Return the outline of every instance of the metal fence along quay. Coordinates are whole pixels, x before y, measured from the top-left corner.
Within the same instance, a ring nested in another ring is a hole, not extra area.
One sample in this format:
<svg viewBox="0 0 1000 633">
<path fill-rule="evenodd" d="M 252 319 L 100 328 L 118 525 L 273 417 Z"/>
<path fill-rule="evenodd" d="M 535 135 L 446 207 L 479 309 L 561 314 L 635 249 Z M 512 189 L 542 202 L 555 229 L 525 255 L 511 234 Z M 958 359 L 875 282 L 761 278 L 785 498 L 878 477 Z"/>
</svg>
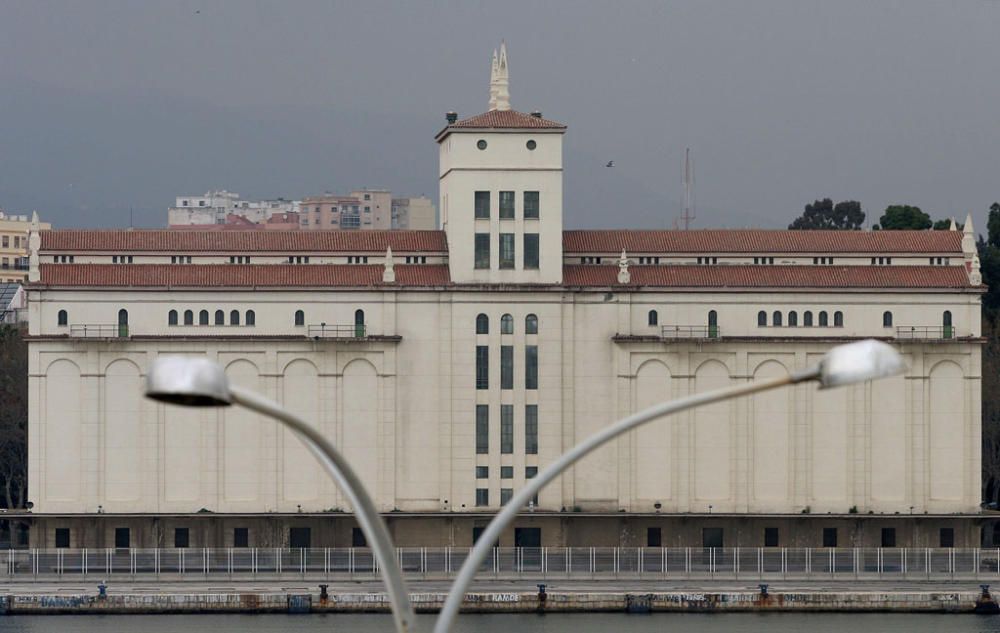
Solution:
<svg viewBox="0 0 1000 633">
<path fill-rule="evenodd" d="M 495 548 L 480 572 L 481 578 L 561 578 L 770 579 L 777 578 L 804 579 L 1000 579 L 1000 548 L 982 549 L 886 548 L 627 548 L 575 547 L 571 548 Z M 11 581 L 117 577 L 199 579 L 222 577 L 254 579 L 284 577 L 346 579 L 377 577 L 379 571 L 371 551 L 366 548 L 230 548 L 220 549 L 182 548 L 178 549 L 14 549 L 0 552 L 0 581 Z M 470 548 L 398 548 L 395 553 L 405 574 L 412 579 L 450 578 L 459 570 Z"/>
</svg>

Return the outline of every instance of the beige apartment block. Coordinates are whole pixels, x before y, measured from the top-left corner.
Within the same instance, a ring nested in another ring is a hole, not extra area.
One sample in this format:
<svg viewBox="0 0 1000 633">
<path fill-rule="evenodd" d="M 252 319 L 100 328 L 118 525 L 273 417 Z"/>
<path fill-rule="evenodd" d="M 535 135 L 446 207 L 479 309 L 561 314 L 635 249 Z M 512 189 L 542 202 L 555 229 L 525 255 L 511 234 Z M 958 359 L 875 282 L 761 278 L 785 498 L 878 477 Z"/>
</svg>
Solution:
<svg viewBox="0 0 1000 633">
<path fill-rule="evenodd" d="M 465 546 L 518 488 L 583 438 L 659 401 L 802 370 L 834 346 L 870 337 L 890 342 L 906 358 L 906 373 L 888 380 L 822 391 L 808 384 L 695 409 L 645 426 L 592 454 L 542 491 L 500 543 L 538 546 L 657 545 L 702 546 L 710 533 L 722 546 L 760 546 L 765 529 L 779 529 L 781 545 L 821 547 L 831 532 L 839 546 L 876 546 L 889 529 L 900 546 L 941 546 L 949 529 L 956 546 L 975 546 L 991 521 L 980 513 L 982 282 L 970 219 L 963 231 L 563 230 L 562 123 L 510 109 L 504 50 L 494 65 L 489 112 L 462 119 L 451 113 L 438 135 L 441 231 L 47 231 L 35 226 L 29 294 L 30 344 L 29 479 L 33 546 L 52 546 L 55 528 L 72 530 L 71 547 L 109 546 L 116 528 L 128 529 L 133 546 L 164 545 L 172 528 L 191 528 L 196 546 L 232 546 L 236 530 L 249 529 L 251 547 L 289 545 L 292 528 L 309 528 L 311 546 L 350 546 L 354 524 L 349 503 L 298 441 L 273 422 L 239 409 L 184 409 L 144 400 L 142 384 L 153 360 L 165 354 L 197 355 L 221 363 L 232 382 L 266 395 L 315 424 L 354 464 L 402 546 Z"/>
<path fill-rule="evenodd" d="M 26 281 L 28 269 L 28 236 L 32 221 L 28 215 L 12 215 L 0 210 L 0 283 L 20 283 Z M 39 230 L 47 230 L 51 228 L 50 223 L 38 223 Z"/>
</svg>

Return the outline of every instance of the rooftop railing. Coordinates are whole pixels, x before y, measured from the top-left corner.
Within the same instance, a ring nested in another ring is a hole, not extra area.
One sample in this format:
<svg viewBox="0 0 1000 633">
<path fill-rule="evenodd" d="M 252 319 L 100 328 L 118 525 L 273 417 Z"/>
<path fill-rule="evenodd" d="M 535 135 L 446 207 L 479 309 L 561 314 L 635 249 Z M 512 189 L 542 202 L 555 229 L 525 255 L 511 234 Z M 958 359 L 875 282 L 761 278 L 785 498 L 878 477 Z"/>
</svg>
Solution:
<svg viewBox="0 0 1000 633">
<path fill-rule="evenodd" d="M 896 339 L 923 340 L 932 340 L 951 339 L 956 338 L 956 329 L 952 326 L 898 326 L 896 329 Z"/>
<path fill-rule="evenodd" d="M 721 332 L 718 326 L 708 325 L 704 326 L 696 325 L 665 325 L 661 327 L 661 336 L 665 339 L 717 339 L 721 338 Z"/>
<path fill-rule="evenodd" d="M 329 324 L 321 323 L 307 326 L 307 336 L 310 338 L 363 338 L 367 335 L 366 324 Z"/>
<path fill-rule="evenodd" d="M 103 324 L 72 324 L 70 327 L 70 337 L 75 338 L 127 338 L 129 335 L 129 325 Z"/>
</svg>

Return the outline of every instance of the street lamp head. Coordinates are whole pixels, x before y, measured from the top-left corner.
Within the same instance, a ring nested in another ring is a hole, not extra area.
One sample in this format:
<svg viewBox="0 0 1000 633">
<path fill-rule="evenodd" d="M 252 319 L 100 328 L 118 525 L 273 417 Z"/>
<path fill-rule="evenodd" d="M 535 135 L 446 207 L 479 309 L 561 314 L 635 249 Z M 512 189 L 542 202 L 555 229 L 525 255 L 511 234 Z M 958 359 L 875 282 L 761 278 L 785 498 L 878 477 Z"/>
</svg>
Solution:
<svg viewBox="0 0 1000 633">
<path fill-rule="evenodd" d="M 161 356 L 154 361 L 147 375 L 145 395 L 150 399 L 170 404 L 194 407 L 206 407 L 229 406 L 232 402 L 228 380 L 222 367 L 204 357 L 174 356 Z"/>
<path fill-rule="evenodd" d="M 888 344 L 871 339 L 834 347 L 824 356 L 819 365 L 820 372 L 819 379 L 822 388 L 837 387 L 900 374 L 905 371 L 906 365 L 901 355 Z"/>
</svg>

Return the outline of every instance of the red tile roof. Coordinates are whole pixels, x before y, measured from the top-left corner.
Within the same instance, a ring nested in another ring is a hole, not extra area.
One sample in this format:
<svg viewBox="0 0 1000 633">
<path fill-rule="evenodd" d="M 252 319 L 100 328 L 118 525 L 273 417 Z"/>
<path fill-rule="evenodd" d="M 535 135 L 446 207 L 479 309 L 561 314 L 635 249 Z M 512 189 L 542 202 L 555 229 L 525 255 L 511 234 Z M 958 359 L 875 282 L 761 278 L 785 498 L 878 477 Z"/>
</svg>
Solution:
<svg viewBox="0 0 1000 633">
<path fill-rule="evenodd" d="M 396 284 L 382 284 L 383 266 L 379 264 L 359 265 L 172 265 L 59 264 L 41 264 L 41 286 L 152 287 L 285 287 L 444 286 L 450 283 L 448 267 L 444 265 L 398 265 L 394 267 L 396 278 Z"/>
<path fill-rule="evenodd" d="M 716 265 L 712 266 L 676 265 L 672 266 L 629 266 L 630 287 L 713 288 L 867 288 L 871 289 L 944 288 L 971 289 L 965 268 L 961 266 L 800 266 Z M 564 265 L 564 286 L 600 287 L 617 286 L 618 265 Z"/>
<path fill-rule="evenodd" d="M 647 253 L 744 253 L 748 254 L 835 253 L 861 253 L 882 254 L 905 253 L 961 253 L 962 232 L 956 231 L 808 231 L 786 230 L 728 230 L 711 229 L 683 231 L 657 230 L 581 230 L 565 231 L 563 235 L 564 253 L 620 253 L 623 248 L 628 254 Z"/>
<path fill-rule="evenodd" d="M 446 129 L 457 128 L 521 129 L 544 129 L 563 130 L 567 128 L 564 124 L 512 110 L 492 110 L 487 112 L 461 120 L 449 125 Z"/>
<path fill-rule="evenodd" d="M 375 230 L 353 231 L 340 230 L 302 231 L 285 231 L 235 230 L 231 231 L 161 230 L 54 230 L 41 232 L 41 251 L 75 253 L 98 251 L 117 253 L 127 253 L 144 251 L 172 253 L 217 252 L 235 253 L 274 252 L 285 254 L 334 252 L 357 253 L 384 253 L 388 245 L 395 253 L 430 252 L 447 252 L 447 245 L 444 231 L 395 231 Z"/>
</svg>

